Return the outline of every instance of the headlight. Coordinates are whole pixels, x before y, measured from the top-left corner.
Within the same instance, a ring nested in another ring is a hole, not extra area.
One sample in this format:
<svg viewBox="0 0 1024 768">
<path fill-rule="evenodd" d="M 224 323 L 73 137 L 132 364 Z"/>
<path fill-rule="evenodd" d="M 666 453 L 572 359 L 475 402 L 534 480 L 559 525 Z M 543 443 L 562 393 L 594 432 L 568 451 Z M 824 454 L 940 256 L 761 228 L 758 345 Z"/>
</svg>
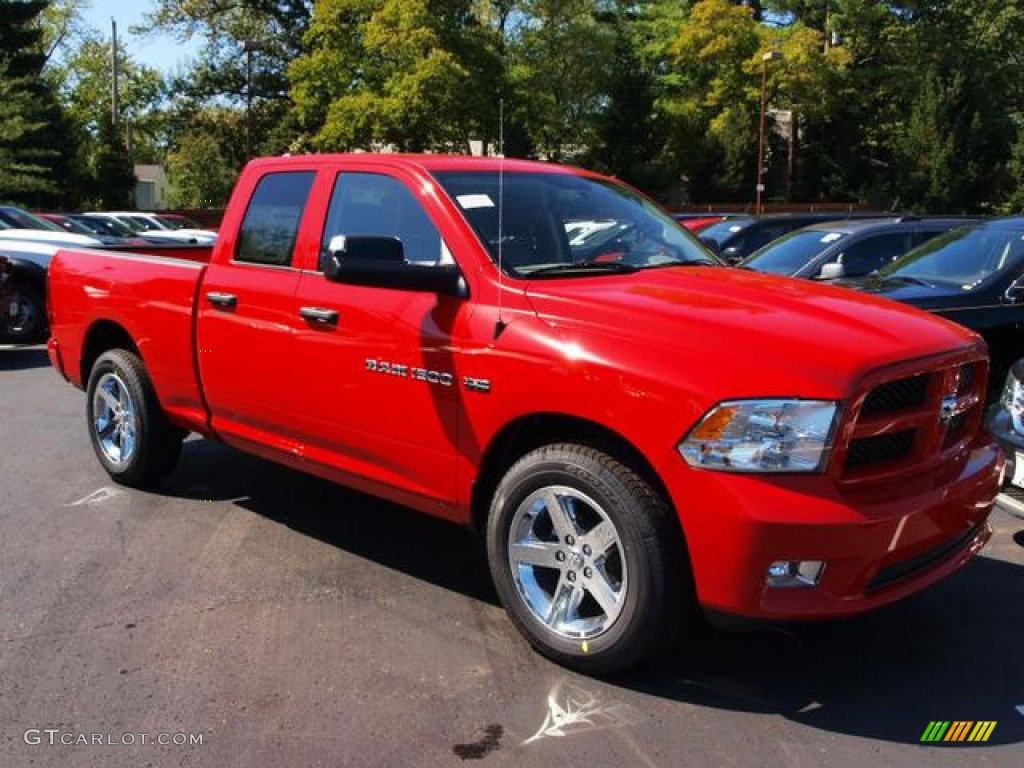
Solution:
<svg viewBox="0 0 1024 768">
<path fill-rule="evenodd" d="M 1007 376 L 1001 400 L 1002 406 L 1010 415 L 1014 432 L 1024 435 L 1024 385 L 1011 371 Z"/>
<path fill-rule="evenodd" d="M 678 446 L 679 451 L 690 466 L 723 471 L 776 473 L 789 472 L 818 472 L 824 468 L 830 447 L 838 408 L 836 402 L 786 399 L 725 401 L 711 410 Z"/>
</svg>

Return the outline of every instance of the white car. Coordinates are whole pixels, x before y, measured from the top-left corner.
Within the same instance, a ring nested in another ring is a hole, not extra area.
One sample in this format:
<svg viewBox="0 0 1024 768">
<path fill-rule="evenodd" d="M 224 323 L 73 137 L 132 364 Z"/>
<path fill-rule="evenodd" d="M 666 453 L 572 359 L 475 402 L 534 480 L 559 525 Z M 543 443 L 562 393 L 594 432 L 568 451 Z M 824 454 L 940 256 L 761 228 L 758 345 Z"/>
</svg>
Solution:
<svg viewBox="0 0 1024 768">
<path fill-rule="evenodd" d="M 95 237 L 54 230 L 25 229 L 12 228 L 8 229 L 0 229 L 0 242 L 8 252 L 9 241 L 50 245 L 51 246 L 67 246 L 90 247 L 103 245 L 102 241 Z"/>
<path fill-rule="evenodd" d="M 109 212 L 89 212 L 89 215 L 105 217 L 118 221 L 134 230 L 137 235 L 151 240 L 173 242 L 183 242 L 203 244 L 212 244 L 216 241 L 217 233 L 211 230 L 197 229 L 174 229 L 161 222 L 157 216 L 141 212 L 119 211 Z"/>
</svg>

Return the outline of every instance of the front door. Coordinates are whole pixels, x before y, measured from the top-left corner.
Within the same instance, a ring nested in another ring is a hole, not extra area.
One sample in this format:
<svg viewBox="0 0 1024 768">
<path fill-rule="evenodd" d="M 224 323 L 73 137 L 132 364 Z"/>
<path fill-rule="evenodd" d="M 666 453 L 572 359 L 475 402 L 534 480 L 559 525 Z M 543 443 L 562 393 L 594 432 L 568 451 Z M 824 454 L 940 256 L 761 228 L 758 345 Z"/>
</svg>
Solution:
<svg viewBox="0 0 1024 768">
<path fill-rule="evenodd" d="M 302 408 L 296 419 L 305 458 L 346 474 L 357 485 L 442 514 L 446 505 L 454 499 L 459 403 L 459 331 L 469 307 L 462 299 L 426 292 L 348 285 L 328 281 L 321 273 L 327 245 L 335 235 L 367 235 L 397 238 L 402 244 L 406 261 L 424 264 L 450 263 L 452 258 L 430 216 L 402 178 L 382 172 L 341 172 L 336 176 L 324 228 L 319 269 L 303 273 L 297 297 L 308 322 L 297 330 L 292 374 L 296 401 Z"/>
</svg>

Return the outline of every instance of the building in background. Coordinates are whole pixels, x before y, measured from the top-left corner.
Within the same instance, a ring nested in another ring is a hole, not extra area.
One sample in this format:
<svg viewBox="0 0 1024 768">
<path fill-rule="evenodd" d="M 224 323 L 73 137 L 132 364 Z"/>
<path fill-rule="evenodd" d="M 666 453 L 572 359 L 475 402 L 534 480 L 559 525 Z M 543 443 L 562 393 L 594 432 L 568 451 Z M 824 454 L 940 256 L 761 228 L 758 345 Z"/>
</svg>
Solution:
<svg viewBox="0 0 1024 768">
<path fill-rule="evenodd" d="M 133 169 L 137 180 L 135 191 L 135 207 L 139 210 L 164 210 L 168 207 L 169 183 L 164 168 L 160 165 L 136 164 Z"/>
</svg>

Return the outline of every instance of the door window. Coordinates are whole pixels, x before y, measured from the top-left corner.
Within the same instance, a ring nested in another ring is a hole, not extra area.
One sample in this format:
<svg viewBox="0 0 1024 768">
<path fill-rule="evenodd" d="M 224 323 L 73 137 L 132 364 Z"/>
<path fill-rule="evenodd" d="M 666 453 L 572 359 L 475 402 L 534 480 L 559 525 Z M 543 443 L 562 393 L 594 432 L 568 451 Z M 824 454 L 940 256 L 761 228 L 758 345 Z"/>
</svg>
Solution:
<svg viewBox="0 0 1024 768">
<path fill-rule="evenodd" d="M 439 233 L 427 214 L 405 185 L 394 177 L 370 173 L 342 173 L 335 183 L 322 240 L 320 267 L 322 272 L 329 242 L 337 235 L 387 237 L 396 238 L 402 243 L 405 260 L 410 263 L 432 265 L 451 262 L 451 257 Z"/>
<path fill-rule="evenodd" d="M 909 246 L 909 234 L 905 233 L 888 233 L 867 237 L 847 247 L 838 258 L 844 266 L 844 273 L 847 277 L 866 275 L 884 266 L 905 253 Z"/>
<path fill-rule="evenodd" d="M 245 214 L 240 230 L 234 257 L 236 261 L 275 266 L 290 266 L 299 226 L 315 176 L 315 172 L 283 172 L 267 174 L 259 181 Z"/>
</svg>

